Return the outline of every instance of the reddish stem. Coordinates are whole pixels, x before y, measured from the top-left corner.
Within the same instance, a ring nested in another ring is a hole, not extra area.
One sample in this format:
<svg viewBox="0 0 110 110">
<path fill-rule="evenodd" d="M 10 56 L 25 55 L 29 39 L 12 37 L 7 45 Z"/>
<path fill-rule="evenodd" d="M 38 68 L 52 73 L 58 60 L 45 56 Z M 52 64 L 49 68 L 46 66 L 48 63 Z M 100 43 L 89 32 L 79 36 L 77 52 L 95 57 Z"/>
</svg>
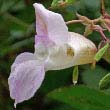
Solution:
<svg viewBox="0 0 110 110">
<path fill-rule="evenodd" d="M 70 20 L 72 21 L 68 21 L 67 20 L 66 25 L 74 23 L 82 23 L 84 21 L 82 20 Z"/>
<path fill-rule="evenodd" d="M 107 41 L 107 39 L 103 31 L 99 31 L 101 35 L 103 40 Z"/>
</svg>

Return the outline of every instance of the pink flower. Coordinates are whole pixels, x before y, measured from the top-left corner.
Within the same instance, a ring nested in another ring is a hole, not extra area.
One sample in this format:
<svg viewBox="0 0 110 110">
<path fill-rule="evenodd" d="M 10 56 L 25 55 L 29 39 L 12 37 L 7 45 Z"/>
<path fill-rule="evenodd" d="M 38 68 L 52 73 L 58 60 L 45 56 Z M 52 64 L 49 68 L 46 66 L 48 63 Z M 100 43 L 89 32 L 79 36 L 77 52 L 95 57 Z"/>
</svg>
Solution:
<svg viewBox="0 0 110 110">
<path fill-rule="evenodd" d="M 45 75 L 45 72 L 49 70 L 57 70 L 72 67 L 70 66 L 85 64 L 93 62 L 94 56 L 97 50 L 95 46 L 92 42 L 81 35 L 78 34 L 73 32 L 68 32 L 68 29 L 61 15 L 57 13 L 52 12 L 44 8 L 44 6 L 40 4 L 35 3 L 34 5 L 36 14 L 36 29 L 37 35 L 35 35 L 35 50 L 34 54 L 26 52 L 19 55 L 17 57 L 12 65 L 11 69 L 11 73 L 8 80 L 11 98 L 15 100 L 15 105 L 29 99 L 34 96 L 35 92 L 38 90 L 42 83 Z"/>
</svg>

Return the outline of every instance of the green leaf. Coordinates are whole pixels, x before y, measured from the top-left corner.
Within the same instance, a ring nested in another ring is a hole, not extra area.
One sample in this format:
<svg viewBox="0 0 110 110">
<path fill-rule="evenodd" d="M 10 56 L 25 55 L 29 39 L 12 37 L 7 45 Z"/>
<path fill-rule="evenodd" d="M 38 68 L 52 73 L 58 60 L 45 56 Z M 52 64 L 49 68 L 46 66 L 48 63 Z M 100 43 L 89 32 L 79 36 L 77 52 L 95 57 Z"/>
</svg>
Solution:
<svg viewBox="0 0 110 110">
<path fill-rule="evenodd" d="M 103 56 L 109 47 L 109 43 L 106 44 L 106 45 L 97 52 L 94 59 L 98 62 Z"/>
<path fill-rule="evenodd" d="M 51 6 L 53 7 L 57 7 L 61 5 L 62 3 L 62 5 L 65 4 L 70 4 L 76 1 L 77 0 L 53 0 Z"/>
<path fill-rule="evenodd" d="M 73 70 L 73 74 L 72 79 L 74 85 L 77 83 L 78 79 L 79 71 L 78 70 L 78 66 L 75 66 Z"/>
<path fill-rule="evenodd" d="M 16 4 L 20 1 L 18 0 L 3 0 L 1 4 L 2 4 L 0 8 L 0 13 L 3 13 L 9 10 Z"/>
<path fill-rule="evenodd" d="M 40 91 L 44 94 L 46 94 L 51 91 L 60 87 L 62 87 L 72 84 L 71 77 L 72 75 L 71 74 L 73 70 L 73 66 L 72 68 L 60 70 L 58 71 L 59 70 L 55 71 L 50 71 L 46 72 L 45 80 L 43 82 L 42 86 L 40 87 Z"/>
<path fill-rule="evenodd" d="M 77 1 L 75 0 L 65 0 L 65 2 L 70 3 L 74 2 L 72 1 Z"/>
<path fill-rule="evenodd" d="M 91 88 L 99 89 L 99 83 L 100 79 L 106 75 L 109 71 L 105 70 L 107 69 L 102 67 L 98 65 L 95 65 L 97 66 L 93 69 L 91 69 L 91 65 L 84 65 L 79 68 L 82 81 L 84 84 Z"/>
<path fill-rule="evenodd" d="M 91 89 L 84 86 L 69 86 L 71 87 L 60 88 L 51 92 L 47 95 L 48 98 L 52 100 L 57 101 L 61 103 L 63 103 L 71 107 L 72 107 L 73 110 L 110 110 L 110 96 L 106 94 L 104 94 L 104 93 L 97 90 Z M 65 108 L 64 110 L 66 110 Z"/>
<path fill-rule="evenodd" d="M 56 7 L 59 3 L 64 2 L 63 0 L 53 0 L 51 5 L 52 7 Z"/>
<path fill-rule="evenodd" d="M 105 61 L 108 61 L 106 62 L 110 63 L 110 46 L 105 53 L 103 57 Z"/>
<path fill-rule="evenodd" d="M 30 39 L 26 39 L 18 42 L 10 46 L 2 47 L 0 50 L 1 51 L 0 56 L 1 57 L 5 56 L 6 54 L 11 52 L 15 51 L 24 46 L 26 46 L 32 43 L 33 42 L 33 38 L 28 38 Z"/>
<path fill-rule="evenodd" d="M 100 80 L 99 85 L 100 89 L 102 89 L 110 87 L 110 73 L 109 73 L 106 75 Z"/>
<path fill-rule="evenodd" d="M 58 102 L 54 100 L 55 101 L 51 100 L 47 99 L 46 101 L 45 99 L 45 105 L 47 105 L 48 109 L 45 110 L 73 110 L 73 107 L 72 107 L 67 104 L 63 104 L 65 103 Z"/>
</svg>

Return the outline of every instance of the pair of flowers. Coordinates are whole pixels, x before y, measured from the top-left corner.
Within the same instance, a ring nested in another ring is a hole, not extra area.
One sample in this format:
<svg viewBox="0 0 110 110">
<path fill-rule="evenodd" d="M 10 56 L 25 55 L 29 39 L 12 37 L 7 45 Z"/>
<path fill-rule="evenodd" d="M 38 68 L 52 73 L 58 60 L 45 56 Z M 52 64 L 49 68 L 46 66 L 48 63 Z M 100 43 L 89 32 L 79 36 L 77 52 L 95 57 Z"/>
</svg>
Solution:
<svg viewBox="0 0 110 110">
<path fill-rule="evenodd" d="M 44 6 L 40 4 L 35 3 L 34 5 L 36 14 L 36 29 L 37 35 L 35 35 L 35 50 L 34 54 L 32 53 L 25 52 L 18 55 L 11 67 L 11 73 L 8 80 L 10 93 L 11 98 L 15 100 L 15 105 L 29 99 L 34 96 L 35 92 L 38 90 L 42 83 L 45 75 L 45 72 L 49 70 L 56 70 L 68 68 L 72 66 L 77 65 L 85 64 L 93 62 L 94 56 L 97 50 L 95 46 L 92 42 L 81 35 L 78 34 L 73 32 L 68 32 L 68 29 L 61 15 L 57 13 L 52 12 L 44 8 Z"/>
</svg>

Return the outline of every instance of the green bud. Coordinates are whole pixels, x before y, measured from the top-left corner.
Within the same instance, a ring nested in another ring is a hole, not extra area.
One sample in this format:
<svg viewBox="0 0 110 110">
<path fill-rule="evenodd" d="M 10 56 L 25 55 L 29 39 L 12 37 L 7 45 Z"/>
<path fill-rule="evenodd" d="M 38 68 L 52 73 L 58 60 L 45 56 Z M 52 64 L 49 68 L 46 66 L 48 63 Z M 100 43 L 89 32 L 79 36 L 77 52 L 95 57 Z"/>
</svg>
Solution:
<svg viewBox="0 0 110 110">
<path fill-rule="evenodd" d="M 98 62 L 103 56 L 109 47 L 109 43 L 106 44 L 106 45 L 99 50 L 96 54 L 94 59 Z"/>
<path fill-rule="evenodd" d="M 110 83 L 110 73 L 109 73 L 103 77 L 100 81 L 99 84 L 99 88 L 102 89 L 107 88 Z"/>
<path fill-rule="evenodd" d="M 78 70 L 78 66 L 75 66 L 73 70 L 73 72 L 72 81 L 74 85 L 77 84 L 79 72 Z"/>
</svg>

